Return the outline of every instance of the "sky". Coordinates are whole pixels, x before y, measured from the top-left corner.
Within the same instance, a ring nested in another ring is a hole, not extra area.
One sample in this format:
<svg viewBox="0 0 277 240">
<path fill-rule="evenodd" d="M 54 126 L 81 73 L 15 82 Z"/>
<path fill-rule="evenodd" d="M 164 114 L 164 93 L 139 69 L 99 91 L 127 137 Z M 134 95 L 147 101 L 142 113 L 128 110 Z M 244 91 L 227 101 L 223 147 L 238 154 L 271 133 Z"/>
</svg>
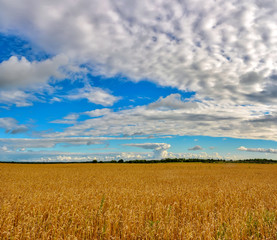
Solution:
<svg viewBox="0 0 277 240">
<path fill-rule="evenodd" d="M 232 160 L 255 158 L 277 159 L 277 2 L 273 0 L 173 0 L 169 1 L 161 0 L 100 0 L 40 0 L 0 0 L 0 161 L 36 161 L 45 162 L 58 161 L 65 162 L 70 161 L 150 159 L 177 158 L 210 158 Z"/>
</svg>

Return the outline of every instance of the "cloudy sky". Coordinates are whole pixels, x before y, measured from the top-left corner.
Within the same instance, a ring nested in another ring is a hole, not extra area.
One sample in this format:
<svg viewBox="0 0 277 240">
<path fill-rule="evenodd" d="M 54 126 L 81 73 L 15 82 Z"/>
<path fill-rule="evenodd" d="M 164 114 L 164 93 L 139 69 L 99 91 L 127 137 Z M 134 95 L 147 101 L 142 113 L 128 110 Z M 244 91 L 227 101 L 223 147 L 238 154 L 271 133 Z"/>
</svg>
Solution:
<svg viewBox="0 0 277 240">
<path fill-rule="evenodd" d="M 161 0 L 113 0 L 76 0 L 0 0 L 0 161 L 64 161 L 126 159 L 156 159 L 168 157 L 187 157 L 236 159 L 245 158 L 277 158 L 277 1 L 273 0 L 173 0 L 169 1 Z"/>
</svg>

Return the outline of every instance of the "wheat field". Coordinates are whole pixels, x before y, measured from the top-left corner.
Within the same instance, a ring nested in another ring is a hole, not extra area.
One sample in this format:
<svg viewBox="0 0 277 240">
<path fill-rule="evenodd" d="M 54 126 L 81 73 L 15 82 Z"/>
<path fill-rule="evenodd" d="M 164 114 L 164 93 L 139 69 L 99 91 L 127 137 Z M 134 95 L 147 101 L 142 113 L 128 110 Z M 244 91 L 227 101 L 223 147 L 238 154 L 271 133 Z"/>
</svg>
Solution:
<svg viewBox="0 0 277 240">
<path fill-rule="evenodd" d="M 0 164 L 0 239 L 277 239 L 277 165 L 241 164 L 170 163 L 165 164 L 29 164 Z"/>
</svg>

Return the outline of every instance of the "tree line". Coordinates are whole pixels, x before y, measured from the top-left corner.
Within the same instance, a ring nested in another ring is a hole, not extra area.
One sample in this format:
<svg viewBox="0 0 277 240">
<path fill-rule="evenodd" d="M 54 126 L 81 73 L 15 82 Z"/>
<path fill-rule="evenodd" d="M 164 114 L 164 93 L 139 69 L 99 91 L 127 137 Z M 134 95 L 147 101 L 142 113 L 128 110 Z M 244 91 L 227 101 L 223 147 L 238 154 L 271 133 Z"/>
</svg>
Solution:
<svg viewBox="0 0 277 240">
<path fill-rule="evenodd" d="M 0 159 L 0 163 L 12 163 L 33 164 L 53 164 L 72 163 L 95 163 L 93 164 L 100 163 L 124 163 L 137 164 L 141 163 L 145 164 L 158 163 L 251 163 L 266 164 L 277 163 L 277 160 L 267 159 L 258 159 L 260 158 L 253 159 L 235 160 L 215 159 L 206 159 L 188 158 L 190 159 L 182 158 L 164 158 L 166 159 L 156 160 L 143 160 L 139 159 L 135 160 L 125 160 L 121 159 L 119 160 L 101 161 L 95 160 L 89 161 L 75 162 L 77 161 L 67 162 L 27 162 L 7 161 L 1 161 Z"/>
</svg>

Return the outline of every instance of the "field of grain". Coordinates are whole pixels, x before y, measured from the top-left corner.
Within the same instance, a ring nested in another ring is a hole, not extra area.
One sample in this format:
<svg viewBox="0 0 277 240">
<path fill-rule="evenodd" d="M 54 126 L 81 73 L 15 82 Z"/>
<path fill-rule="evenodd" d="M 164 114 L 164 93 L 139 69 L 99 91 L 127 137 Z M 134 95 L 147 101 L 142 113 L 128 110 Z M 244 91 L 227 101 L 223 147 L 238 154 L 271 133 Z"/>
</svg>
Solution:
<svg viewBox="0 0 277 240">
<path fill-rule="evenodd" d="M 0 164 L 0 239 L 277 239 L 277 165 L 237 164 L 170 163 L 170 164 L 64 164 L 39 165 Z"/>
</svg>

